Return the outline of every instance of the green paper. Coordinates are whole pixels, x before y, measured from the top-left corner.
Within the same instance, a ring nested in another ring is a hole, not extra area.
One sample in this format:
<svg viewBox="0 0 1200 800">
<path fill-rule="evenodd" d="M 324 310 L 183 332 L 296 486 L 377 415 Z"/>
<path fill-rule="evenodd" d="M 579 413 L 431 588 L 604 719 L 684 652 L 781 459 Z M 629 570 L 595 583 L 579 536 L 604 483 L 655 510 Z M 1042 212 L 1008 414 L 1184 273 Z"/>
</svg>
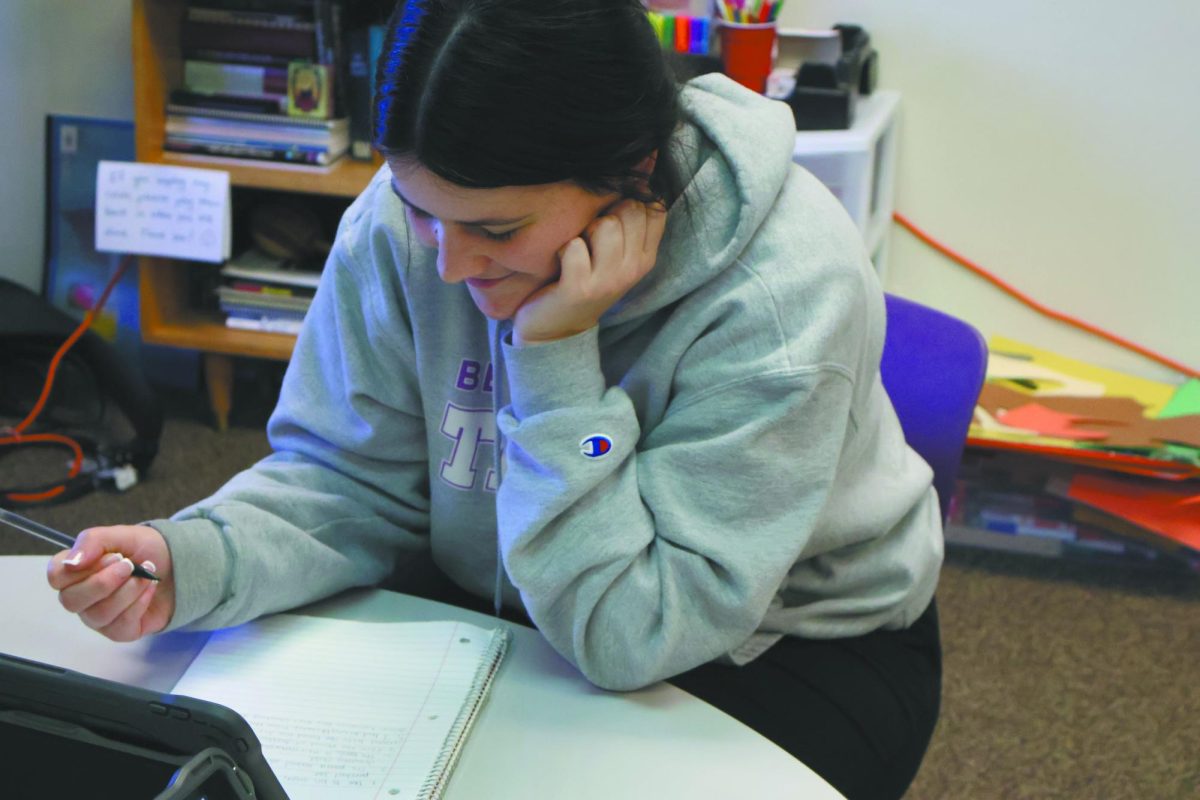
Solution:
<svg viewBox="0 0 1200 800">
<path fill-rule="evenodd" d="M 1159 415 L 1160 418 L 1166 418 L 1194 414 L 1200 414 L 1200 379 L 1191 379 L 1177 389 Z"/>
</svg>

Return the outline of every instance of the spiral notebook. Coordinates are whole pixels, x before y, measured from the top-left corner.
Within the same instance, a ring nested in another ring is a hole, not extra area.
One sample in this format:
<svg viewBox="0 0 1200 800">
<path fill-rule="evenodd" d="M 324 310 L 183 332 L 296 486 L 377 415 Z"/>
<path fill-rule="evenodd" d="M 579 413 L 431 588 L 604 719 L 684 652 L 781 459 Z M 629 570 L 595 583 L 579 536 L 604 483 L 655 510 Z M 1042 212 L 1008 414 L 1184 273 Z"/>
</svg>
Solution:
<svg viewBox="0 0 1200 800">
<path fill-rule="evenodd" d="M 504 626 L 490 630 L 459 622 L 372 623 L 280 614 L 214 633 L 172 691 L 229 706 L 246 718 L 262 743 L 262 753 L 291 800 L 353 800 L 380 797 L 398 800 L 434 800 L 440 796 L 506 651 L 509 634 Z"/>
</svg>

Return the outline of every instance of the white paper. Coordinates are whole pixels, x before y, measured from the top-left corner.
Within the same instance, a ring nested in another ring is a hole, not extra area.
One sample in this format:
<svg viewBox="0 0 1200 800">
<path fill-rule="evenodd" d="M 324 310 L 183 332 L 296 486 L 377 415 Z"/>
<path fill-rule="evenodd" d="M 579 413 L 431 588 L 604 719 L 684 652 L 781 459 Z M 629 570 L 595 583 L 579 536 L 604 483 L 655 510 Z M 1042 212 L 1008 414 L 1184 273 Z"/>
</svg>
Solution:
<svg viewBox="0 0 1200 800">
<path fill-rule="evenodd" d="M 230 199 L 229 174 L 225 171 L 132 162 L 100 161 L 97 172 L 95 243 L 96 251 L 155 256 L 219 263 L 229 258 L 230 252 Z"/>
<path fill-rule="evenodd" d="M 1028 380 L 1037 381 L 1038 387 L 1032 397 L 1072 396 L 1101 397 L 1106 394 L 1106 387 L 1101 383 L 1087 380 L 1023 358 L 1009 356 L 993 351 L 988 354 L 986 373 L 987 380 Z"/>
<path fill-rule="evenodd" d="M 415 798 L 441 755 L 447 736 L 473 686 L 493 632 L 460 622 L 370 623 L 281 614 L 215 633 L 174 688 L 174 692 L 219 703 L 234 709 L 247 720 L 262 742 L 264 756 L 292 800 L 346 800 L 381 797 L 398 800 Z"/>
</svg>

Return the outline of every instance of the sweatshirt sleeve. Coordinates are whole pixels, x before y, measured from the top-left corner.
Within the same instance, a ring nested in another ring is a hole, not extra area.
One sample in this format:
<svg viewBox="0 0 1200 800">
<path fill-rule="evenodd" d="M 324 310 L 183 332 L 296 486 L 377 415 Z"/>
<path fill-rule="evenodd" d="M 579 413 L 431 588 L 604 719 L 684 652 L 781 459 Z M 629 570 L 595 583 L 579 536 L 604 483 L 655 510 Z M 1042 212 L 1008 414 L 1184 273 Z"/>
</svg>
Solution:
<svg viewBox="0 0 1200 800">
<path fill-rule="evenodd" d="M 831 365 L 754 371 L 675 400 L 654 430 L 642 430 L 626 390 L 604 384 L 595 329 L 565 340 L 527 347 L 505 346 L 513 400 L 498 416 L 506 441 L 506 464 L 498 495 L 499 534 L 505 566 L 541 633 L 597 686 L 620 690 L 637 688 L 705 663 L 740 646 L 756 629 L 788 571 L 808 545 L 829 490 L 849 418 L 853 382 L 846 371 Z M 605 454 L 597 439 L 598 434 L 612 444 Z"/>
<path fill-rule="evenodd" d="M 176 589 L 176 607 L 169 628 L 217 629 L 318 599 L 352 586 L 372 584 L 388 576 L 406 554 L 427 548 L 428 506 L 426 439 L 416 379 L 411 331 L 395 298 L 375 277 L 357 268 L 349 248 L 338 239 L 294 350 L 267 433 L 274 453 L 232 479 L 214 495 L 174 515 L 171 520 L 150 523 L 164 534 L 171 552 Z"/>
</svg>

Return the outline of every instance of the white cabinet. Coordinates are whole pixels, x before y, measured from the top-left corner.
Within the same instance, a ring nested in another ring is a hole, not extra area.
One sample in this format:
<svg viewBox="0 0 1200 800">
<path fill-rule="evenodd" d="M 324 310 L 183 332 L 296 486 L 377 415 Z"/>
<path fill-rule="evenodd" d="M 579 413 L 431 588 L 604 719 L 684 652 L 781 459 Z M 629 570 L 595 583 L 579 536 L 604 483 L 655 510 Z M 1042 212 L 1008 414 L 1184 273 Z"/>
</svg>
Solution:
<svg viewBox="0 0 1200 800">
<path fill-rule="evenodd" d="M 894 203 L 898 111 L 900 94 L 894 91 L 877 90 L 871 94 L 858 98 L 853 126 L 846 130 L 797 131 L 793 159 L 825 184 L 841 201 L 861 231 L 881 280 L 885 273 L 889 232 Z"/>
</svg>

